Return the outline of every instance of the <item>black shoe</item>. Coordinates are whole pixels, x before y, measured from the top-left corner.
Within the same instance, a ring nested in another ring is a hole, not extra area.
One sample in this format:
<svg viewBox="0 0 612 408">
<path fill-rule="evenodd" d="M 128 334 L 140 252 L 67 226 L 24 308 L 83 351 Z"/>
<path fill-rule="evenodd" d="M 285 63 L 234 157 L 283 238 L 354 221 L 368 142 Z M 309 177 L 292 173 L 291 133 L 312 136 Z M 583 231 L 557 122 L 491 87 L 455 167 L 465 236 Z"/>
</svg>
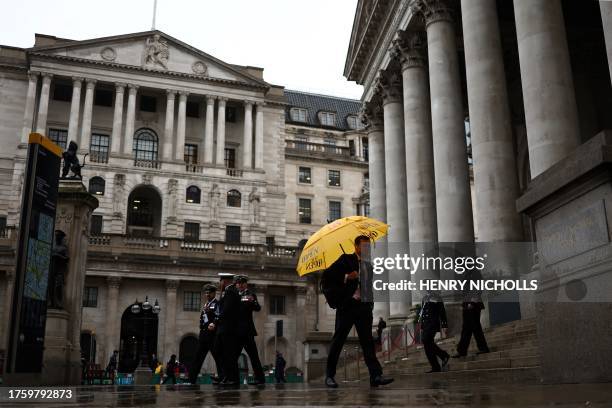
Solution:
<svg viewBox="0 0 612 408">
<path fill-rule="evenodd" d="M 487 349 L 482 351 L 479 350 L 476 354 L 478 355 L 490 353 L 490 351 L 491 350 Z"/>
<path fill-rule="evenodd" d="M 333 388 L 338 388 L 338 385 L 333 377 L 326 377 L 325 381 L 325 385 L 328 387 Z"/>
<path fill-rule="evenodd" d="M 379 375 L 375 377 L 370 379 L 370 386 L 375 387 L 387 385 L 393 382 L 395 380 L 392 378 L 384 377 L 381 375 Z"/>
<path fill-rule="evenodd" d="M 232 381 L 222 381 L 219 385 L 224 388 L 233 388 L 237 389 L 240 388 L 240 384 L 238 382 Z"/>
<path fill-rule="evenodd" d="M 451 358 L 455 359 L 462 358 L 466 357 L 468 355 L 464 354 L 457 353 L 457 354 L 451 356 Z"/>
<path fill-rule="evenodd" d="M 441 370 L 439 369 L 431 369 L 431 370 L 424 372 L 427 374 L 441 372 Z"/>
<path fill-rule="evenodd" d="M 265 380 L 253 380 L 255 381 L 250 381 L 249 380 L 248 385 L 252 385 L 257 386 L 265 385 Z"/>
<path fill-rule="evenodd" d="M 448 368 L 448 364 L 450 357 L 448 354 L 442 359 L 441 371 L 446 371 Z"/>
</svg>

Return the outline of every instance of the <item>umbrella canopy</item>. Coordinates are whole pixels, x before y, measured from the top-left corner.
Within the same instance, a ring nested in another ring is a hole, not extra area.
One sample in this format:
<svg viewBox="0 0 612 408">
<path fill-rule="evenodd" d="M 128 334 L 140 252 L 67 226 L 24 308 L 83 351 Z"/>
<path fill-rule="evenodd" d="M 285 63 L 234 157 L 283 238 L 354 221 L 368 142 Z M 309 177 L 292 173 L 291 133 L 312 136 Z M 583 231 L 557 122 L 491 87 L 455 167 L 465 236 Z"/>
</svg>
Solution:
<svg viewBox="0 0 612 408">
<path fill-rule="evenodd" d="M 373 241 L 387 235 L 388 225 L 384 223 L 374 219 L 362 216 L 349 216 L 334 221 L 324 226 L 311 236 L 305 245 L 301 254 L 296 270 L 300 276 L 313 272 L 326 269 L 330 266 L 344 253 L 354 253 L 354 241 L 357 236 L 363 235 L 368 237 Z"/>
</svg>

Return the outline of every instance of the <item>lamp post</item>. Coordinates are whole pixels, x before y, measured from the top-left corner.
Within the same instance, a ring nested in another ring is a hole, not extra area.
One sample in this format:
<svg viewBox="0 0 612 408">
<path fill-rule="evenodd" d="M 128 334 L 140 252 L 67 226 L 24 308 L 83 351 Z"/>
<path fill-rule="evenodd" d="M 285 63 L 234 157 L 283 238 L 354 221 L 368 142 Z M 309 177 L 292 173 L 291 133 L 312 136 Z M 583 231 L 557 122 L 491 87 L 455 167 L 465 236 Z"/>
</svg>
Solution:
<svg viewBox="0 0 612 408">
<path fill-rule="evenodd" d="M 140 303 L 137 298 L 134 303 L 131 307 L 131 312 L 134 314 L 145 313 L 149 311 L 155 315 L 159 314 L 161 310 L 158 300 L 156 298 L 154 305 L 151 305 L 148 299 L 148 294 L 145 298 L 145 302 Z M 142 351 L 139 357 L 140 362 L 139 366 L 143 365 L 146 358 L 148 364 L 148 350 L 147 327 L 147 323 L 150 317 L 143 315 L 143 328 L 142 347 Z M 144 360 L 142 357 L 144 354 Z"/>
</svg>

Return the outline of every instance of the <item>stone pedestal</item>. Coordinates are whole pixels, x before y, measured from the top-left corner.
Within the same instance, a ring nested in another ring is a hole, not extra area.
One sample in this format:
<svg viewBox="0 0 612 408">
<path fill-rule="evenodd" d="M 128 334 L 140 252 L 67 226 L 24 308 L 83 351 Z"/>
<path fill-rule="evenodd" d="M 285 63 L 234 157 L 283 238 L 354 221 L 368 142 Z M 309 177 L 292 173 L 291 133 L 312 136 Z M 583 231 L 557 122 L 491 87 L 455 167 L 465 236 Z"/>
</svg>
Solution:
<svg viewBox="0 0 612 408">
<path fill-rule="evenodd" d="M 527 191 L 517 202 L 517 209 L 530 217 L 537 239 L 539 289 L 535 298 L 535 311 L 541 359 L 543 382 L 560 383 L 612 381 L 612 357 L 609 340 L 612 336 L 612 251 L 610 226 L 612 221 L 612 132 L 606 131 L 599 134 L 580 146 L 566 157 L 533 179 Z"/>
<path fill-rule="evenodd" d="M 98 207 L 98 200 L 88 192 L 86 188 L 80 180 L 60 180 L 55 229 L 63 231 L 66 235 L 65 239 L 69 258 L 66 275 L 64 279 L 63 300 L 63 309 L 48 309 L 44 353 L 42 383 L 46 385 L 79 385 L 81 381 L 80 339 L 82 315 L 82 298 L 85 279 L 89 232 L 90 217 L 93 210 Z"/>
</svg>

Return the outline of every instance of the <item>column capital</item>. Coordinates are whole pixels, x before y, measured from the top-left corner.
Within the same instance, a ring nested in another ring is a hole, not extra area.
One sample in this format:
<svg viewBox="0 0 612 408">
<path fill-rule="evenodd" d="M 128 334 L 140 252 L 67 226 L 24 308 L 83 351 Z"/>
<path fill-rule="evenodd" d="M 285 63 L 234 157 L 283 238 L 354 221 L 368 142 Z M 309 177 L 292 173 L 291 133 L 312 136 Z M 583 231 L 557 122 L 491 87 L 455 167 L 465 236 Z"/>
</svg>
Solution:
<svg viewBox="0 0 612 408">
<path fill-rule="evenodd" d="M 42 72 L 41 75 L 43 79 L 43 81 L 48 82 L 50 82 L 54 74 L 45 72 Z"/>
<path fill-rule="evenodd" d="M 122 278 L 118 276 L 110 276 L 106 278 L 107 284 L 109 288 L 119 288 Z"/>
<path fill-rule="evenodd" d="M 188 93 L 190 92 L 186 91 L 180 90 L 182 91 L 178 91 L 178 93 L 180 97 L 185 97 L 185 98 L 190 94 Z"/>
<path fill-rule="evenodd" d="M 116 90 L 116 92 L 124 92 L 126 86 L 128 85 L 125 83 L 120 82 L 116 82 L 114 83 Z"/>
<path fill-rule="evenodd" d="M 228 98 L 226 97 L 218 97 L 217 99 L 219 103 L 219 105 L 225 105 L 228 100 Z"/>
<path fill-rule="evenodd" d="M 401 74 L 396 71 L 381 71 L 376 84 L 376 90 L 382 95 L 383 101 L 383 105 L 388 103 L 397 102 L 401 102 L 403 97 L 402 81 Z"/>
<path fill-rule="evenodd" d="M 136 92 L 139 88 L 139 86 L 134 84 L 129 84 L 127 85 L 128 87 L 130 92 Z"/>
<path fill-rule="evenodd" d="M 266 105 L 267 104 L 263 101 L 256 101 L 255 104 L 258 108 L 260 108 Z"/>
<path fill-rule="evenodd" d="M 167 291 L 171 291 L 173 290 L 175 291 L 178 287 L 180 282 L 179 280 L 169 279 L 165 281 L 165 284 Z"/>
<path fill-rule="evenodd" d="M 412 13 L 424 19 L 426 25 L 428 26 L 433 23 L 442 21 L 453 22 L 455 21 L 453 6 L 450 4 L 449 0 L 417 0 L 411 7 Z"/>
<path fill-rule="evenodd" d="M 84 79 L 83 77 L 74 76 L 71 78 L 73 82 L 73 87 L 75 87 L 80 88 Z"/>
<path fill-rule="evenodd" d="M 397 38 L 393 40 L 391 52 L 392 56 L 398 58 L 402 67 L 402 71 L 411 68 L 419 68 L 427 66 L 427 42 L 426 33 L 423 31 L 414 31 L 400 31 Z"/>
<path fill-rule="evenodd" d="M 212 105 L 217 98 L 217 96 L 211 95 L 206 95 L 206 102 L 208 105 Z"/>
<path fill-rule="evenodd" d="M 252 108 L 252 107 L 254 103 L 254 102 L 250 100 L 247 100 L 243 101 L 243 103 L 246 109 L 248 106 L 248 108 Z"/>
<path fill-rule="evenodd" d="M 37 80 L 38 78 L 41 74 L 39 71 L 35 71 L 31 70 L 29 71 L 28 72 L 28 78 L 31 80 Z"/>
<path fill-rule="evenodd" d="M 177 91 L 172 89 L 166 89 L 167 99 L 170 100 L 174 100 L 176 97 Z"/>
<path fill-rule="evenodd" d="M 97 82 L 97 80 L 95 79 L 87 78 L 85 79 L 87 88 L 93 88 Z"/>
<path fill-rule="evenodd" d="M 368 131 L 379 131 L 383 129 L 383 109 L 381 104 L 371 101 L 369 102 L 365 102 L 362 106 L 359 115 L 360 120 Z"/>
</svg>

